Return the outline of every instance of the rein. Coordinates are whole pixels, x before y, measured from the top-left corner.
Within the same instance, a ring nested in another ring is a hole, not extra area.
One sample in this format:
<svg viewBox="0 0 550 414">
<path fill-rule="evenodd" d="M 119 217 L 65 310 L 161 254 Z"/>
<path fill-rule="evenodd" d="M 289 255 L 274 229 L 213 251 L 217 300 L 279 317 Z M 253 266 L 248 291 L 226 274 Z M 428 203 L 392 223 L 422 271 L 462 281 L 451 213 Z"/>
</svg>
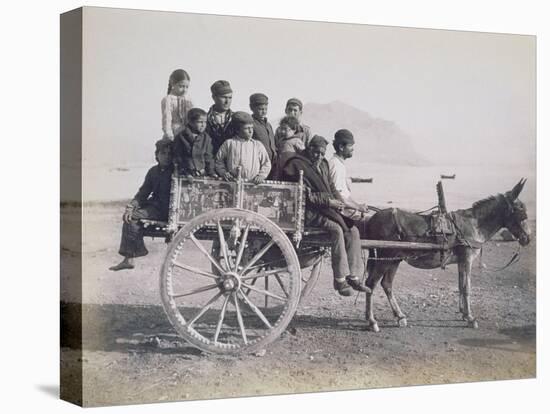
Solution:
<svg viewBox="0 0 550 414">
<path fill-rule="evenodd" d="M 504 266 L 496 268 L 490 269 L 486 269 L 490 272 L 497 272 L 505 269 L 511 265 L 519 261 L 521 251 L 521 247 L 518 242 L 516 251 L 514 253 L 511 258 Z M 480 272 L 482 273 L 484 269 L 483 269 L 482 265 L 483 263 L 482 259 L 483 253 L 483 248 L 482 248 L 480 253 L 480 257 L 479 262 Z"/>
</svg>

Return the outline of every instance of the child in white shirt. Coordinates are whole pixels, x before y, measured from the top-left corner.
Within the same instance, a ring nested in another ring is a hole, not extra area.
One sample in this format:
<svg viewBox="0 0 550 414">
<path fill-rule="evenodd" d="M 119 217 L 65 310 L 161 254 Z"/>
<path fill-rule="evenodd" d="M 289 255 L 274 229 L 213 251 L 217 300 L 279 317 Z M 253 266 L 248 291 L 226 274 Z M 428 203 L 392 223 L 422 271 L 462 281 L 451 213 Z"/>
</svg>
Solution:
<svg viewBox="0 0 550 414">
<path fill-rule="evenodd" d="M 176 135 L 183 130 L 187 122 L 187 115 L 189 111 L 193 106 L 192 101 L 185 97 L 190 83 L 190 78 L 187 72 L 182 69 L 177 69 L 171 73 L 169 78 L 167 95 L 161 101 L 162 122 L 163 138 L 173 140 Z"/>
</svg>

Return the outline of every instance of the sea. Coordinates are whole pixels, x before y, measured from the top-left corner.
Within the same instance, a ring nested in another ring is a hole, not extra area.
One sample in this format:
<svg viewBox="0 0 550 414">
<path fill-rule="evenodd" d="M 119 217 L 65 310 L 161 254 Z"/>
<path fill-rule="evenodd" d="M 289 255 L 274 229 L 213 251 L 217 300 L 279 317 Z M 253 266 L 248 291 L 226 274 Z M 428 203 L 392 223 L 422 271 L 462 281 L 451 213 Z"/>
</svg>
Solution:
<svg viewBox="0 0 550 414">
<path fill-rule="evenodd" d="M 522 178 L 528 179 L 520 198 L 526 204 L 529 217 L 536 218 L 536 170 L 534 165 L 521 167 L 480 165 L 470 166 L 461 165 L 445 166 L 438 165 L 424 166 L 393 165 L 374 163 L 360 163 L 354 160 L 347 160 L 348 175 L 352 177 L 373 178 L 373 183 L 352 183 L 352 196 L 357 201 L 381 208 L 390 207 L 397 207 L 415 211 L 422 211 L 437 205 L 436 183 L 442 181 L 448 211 L 469 208 L 475 201 L 510 190 Z M 126 167 L 93 166 L 84 168 L 82 195 L 85 202 L 108 202 L 132 199 L 151 165 L 135 165 Z M 455 179 L 440 179 L 442 175 L 455 175 Z"/>
</svg>

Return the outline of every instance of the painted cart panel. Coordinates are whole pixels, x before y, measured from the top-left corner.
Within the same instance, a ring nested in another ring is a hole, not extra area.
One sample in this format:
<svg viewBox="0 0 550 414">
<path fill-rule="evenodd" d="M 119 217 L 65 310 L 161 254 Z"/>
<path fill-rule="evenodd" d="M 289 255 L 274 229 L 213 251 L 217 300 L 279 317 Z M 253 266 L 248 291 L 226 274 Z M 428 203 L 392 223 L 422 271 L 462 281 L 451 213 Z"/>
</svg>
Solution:
<svg viewBox="0 0 550 414">
<path fill-rule="evenodd" d="M 232 182 L 214 178 L 194 178 L 191 182 L 187 178 L 174 175 L 172 181 L 169 223 L 168 229 L 172 232 L 176 231 L 193 218 L 208 211 L 225 208 L 239 208 L 261 214 L 272 221 L 281 229 L 287 233 L 293 233 L 293 241 L 300 242 L 303 229 L 305 201 L 303 195 L 303 184 L 297 183 L 274 181 L 270 181 L 257 185 L 239 180 Z"/>
</svg>

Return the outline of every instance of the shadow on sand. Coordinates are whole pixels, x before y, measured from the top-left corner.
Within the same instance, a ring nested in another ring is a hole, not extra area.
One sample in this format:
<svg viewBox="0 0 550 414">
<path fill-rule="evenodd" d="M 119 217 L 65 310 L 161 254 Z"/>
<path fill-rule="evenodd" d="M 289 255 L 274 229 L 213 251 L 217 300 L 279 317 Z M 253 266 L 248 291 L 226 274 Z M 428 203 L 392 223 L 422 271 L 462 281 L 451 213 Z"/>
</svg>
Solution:
<svg viewBox="0 0 550 414">
<path fill-rule="evenodd" d="M 61 346 L 67 348 L 78 350 L 117 352 L 141 352 L 195 356 L 201 355 L 203 352 L 191 346 L 175 332 L 161 306 L 154 305 L 90 304 L 79 305 L 77 304 L 61 303 L 61 323 L 62 327 Z M 288 334 L 295 335 L 299 329 L 327 329 L 343 331 L 355 331 L 366 328 L 365 321 L 360 319 L 343 319 L 296 314 L 287 329 Z M 234 312 L 227 311 L 224 325 L 238 330 L 237 319 Z M 200 318 L 201 323 L 215 327 L 217 320 L 217 314 L 207 314 Z M 246 324 L 247 328 L 253 328 L 261 326 L 261 322 L 252 317 Z M 201 308 L 182 308 L 183 312 L 197 314 Z M 82 332 L 82 337 L 71 333 Z M 82 328 L 79 324 L 82 317 Z"/>
<path fill-rule="evenodd" d="M 536 325 L 527 325 L 500 329 L 498 333 L 508 337 L 507 339 L 487 338 L 468 338 L 459 340 L 458 343 L 465 346 L 476 347 L 481 347 L 491 349 L 513 352 L 526 352 L 526 350 L 534 350 L 536 347 Z"/>
</svg>

